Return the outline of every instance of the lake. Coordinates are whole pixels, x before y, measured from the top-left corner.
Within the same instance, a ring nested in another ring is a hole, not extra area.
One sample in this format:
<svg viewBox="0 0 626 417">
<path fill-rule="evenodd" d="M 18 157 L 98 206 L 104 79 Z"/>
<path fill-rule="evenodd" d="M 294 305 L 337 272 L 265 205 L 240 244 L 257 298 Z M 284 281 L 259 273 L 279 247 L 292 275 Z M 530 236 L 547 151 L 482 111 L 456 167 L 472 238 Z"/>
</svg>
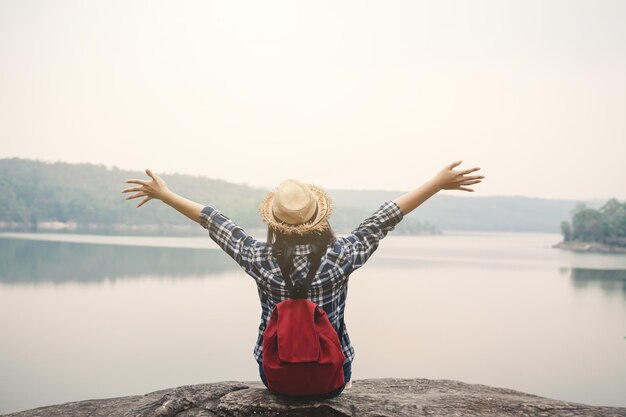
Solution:
<svg viewBox="0 0 626 417">
<path fill-rule="evenodd" d="M 559 234 L 450 232 L 435 236 L 394 236 L 392 231 L 365 266 L 351 274 L 345 320 L 356 354 L 352 372 L 356 385 L 359 379 L 388 377 L 450 379 L 513 389 L 551 398 L 594 405 L 626 406 L 626 254 L 575 253 L 550 247 L 561 239 Z M 141 394 L 176 386 L 227 380 L 260 380 L 253 352 L 261 311 L 254 281 L 207 237 L 175 238 L 0 233 L 0 414 L 58 403 Z"/>
</svg>

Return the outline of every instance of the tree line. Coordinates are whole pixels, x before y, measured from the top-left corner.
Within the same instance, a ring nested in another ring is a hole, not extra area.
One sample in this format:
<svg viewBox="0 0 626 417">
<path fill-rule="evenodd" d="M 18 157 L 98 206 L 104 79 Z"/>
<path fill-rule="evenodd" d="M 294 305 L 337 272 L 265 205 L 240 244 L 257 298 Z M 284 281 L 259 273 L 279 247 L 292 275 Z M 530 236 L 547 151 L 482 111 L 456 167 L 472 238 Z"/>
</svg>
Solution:
<svg viewBox="0 0 626 417">
<path fill-rule="evenodd" d="M 131 185 L 123 182 L 130 178 L 148 179 L 144 172 L 127 170 L 88 163 L 46 162 L 32 159 L 6 158 L 0 160 L 0 230 L 38 231 L 36 225 L 45 222 L 75 222 L 79 226 L 77 232 L 116 234 L 199 235 L 207 232 L 168 206 L 157 201 L 151 201 L 138 209 L 134 207 L 139 200 L 125 200 L 121 190 Z M 441 230 L 460 231 L 497 231 L 562 233 L 566 240 L 581 240 L 621 239 L 625 238 L 624 204 L 614 199 L 609 201 L 596 199 L 570 200 L 517 196 L 474 196 L 468 198 L 450 193 L 439 193 L 431 198 L 398 224 L 393 234 L 440 234 Z M 245 228 L 261 233 L 266 229 L 258 213 L 258 206 L 268 189 L 203 177 L 159 172 L 173 191 L 202 204 L 211 205 Z M 395 198 L 405 191 L 361 190 L 329 190 L 334 202 L 334 210 L 329 222 L 338 234 L 351 231 L 385 201 Z"/>
<path fill-rule="evenodd" d="M 573 215 L 571 221 L 561 221 L 561 232 L 565 241 L 599 242 L 622 246 L 626 246 L 626 200 L 623 204 L 616 199 L 612 198 L 606 202 L 603 206 L 598 209 L 589 208 L 583 203 L 579 203 L 572 211 Z"/>
<path fill-rule="evenodd" d="M 144 172 L 109 168 L 102 164 L 53 162 L 18 158 L 0 159 L 0 222 L 18 224 L 25 231 L 37 231 L 37 225 L 43 222 L 74 222 L 78 224 L 77 232 L 114 233 L 134 234 L 134 227 L 143 234 L 180 235 L 195 235 L 206 234 L 205 230 L 167 205 L 154 200 L 138 208 L 134 207 L 141 199 L 125 200 L 126 194 L 122 194 L 120 190 L 137 185 L 125 183 L 126 179 L 149 179 Z M 267 229 L 259 216 L 258 207 L 268 190 L 200 176 L 159 173 L 173 191 L 199 203 L 212 206 L 244 228 L 253 229 Z M 369 208 L 336 203 L 330 221 L 333 228 L 338 232 L 349 232 L 373 212 Z M 433 224 L 413 218 L 404 219 L 396 228 L 398 234 L 434 234 L 441 233 Z"/>
</svg>

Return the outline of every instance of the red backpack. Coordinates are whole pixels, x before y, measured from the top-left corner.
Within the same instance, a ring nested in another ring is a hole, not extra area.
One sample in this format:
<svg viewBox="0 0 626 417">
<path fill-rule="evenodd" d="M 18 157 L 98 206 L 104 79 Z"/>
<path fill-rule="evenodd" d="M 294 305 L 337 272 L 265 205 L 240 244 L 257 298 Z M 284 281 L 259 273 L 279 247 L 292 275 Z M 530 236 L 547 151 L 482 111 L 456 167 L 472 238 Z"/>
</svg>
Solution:
<svg viewBox="0 0 626 417">
<path fill-rule="evenodd" d="M 338 389 L 345 384 L 343 366 L 345 359 L 339 339 L 326 314 L 318 305 L 307 299 L 309 290 L 319 264 L 319 260 L 312 263 L 304 283 L 298 281 L 294 286 L 285 270 L 281 267 L 290 298 L 277 304 L 271 315 L 263 335 L 262 349 L 262 366 L 269 390 L 277 394 L 296 396 L 303 396 L 329 393 Z"/>
</svg>

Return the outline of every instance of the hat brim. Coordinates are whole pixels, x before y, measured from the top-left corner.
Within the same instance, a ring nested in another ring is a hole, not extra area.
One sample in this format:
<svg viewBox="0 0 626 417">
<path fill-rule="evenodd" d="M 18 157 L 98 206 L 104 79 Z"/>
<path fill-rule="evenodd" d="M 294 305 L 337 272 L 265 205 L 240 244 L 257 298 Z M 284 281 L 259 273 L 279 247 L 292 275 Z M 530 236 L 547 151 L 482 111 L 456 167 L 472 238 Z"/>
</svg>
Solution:
<svg viewBox="0 0 626 417">
<path fill-rule="evenodd" d="M 302 235 L 312 233 L 320 233 L 328 228 L 328 223 L 325 221 L 332 212 L 332 199 L 324 189 L 316 185 L 310 184 L 306 184 L 313 194 L 317 202 L 318 206 L 317 213 L 315 218 L 305 223 L 294 225 L 282 222 L 275 218 L 272 212 L 272 208 L 275 192 L 268 192 L 259 206 L 259 211 L 264 222 L 270 227 L 286 235 L 295 234 Z"/>
</svg>

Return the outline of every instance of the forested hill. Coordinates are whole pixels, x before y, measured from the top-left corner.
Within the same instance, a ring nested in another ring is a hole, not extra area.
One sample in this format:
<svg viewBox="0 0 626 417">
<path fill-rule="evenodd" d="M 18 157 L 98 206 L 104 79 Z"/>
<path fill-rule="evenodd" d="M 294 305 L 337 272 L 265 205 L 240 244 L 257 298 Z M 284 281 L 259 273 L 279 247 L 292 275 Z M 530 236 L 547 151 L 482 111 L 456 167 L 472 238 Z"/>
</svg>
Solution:
<svg viewBox="0 0 626 417">
<path fill-rule="evenodd" d="M 477 185 L 475 193 L 456 191 L 443 191 L 433 196 L 409 215 L 418 217 L 433 224 L 441 230 L 539 232 L 559 233 L 561 221 L 569 221 L 578 203 L 582 203 L 591 208 L 599 208 L 607 201 L 602 199 L 583 199 L 577 200 L 540 198 L 521 196 L 480 196 L 480 185 Z M 349 203 L 372 208 L 378 202 L 400 195 L 403 191 L 351 190 L 331 190 L 335 199 L 340 205 Z"/>
<path fill-rule="evenodd" d="M 13 158 L 0 160 L 0 229 L 27 231 L 49 231 L 51 227 L 68 226 L 58 231 L 104 233 L 153 234 L 174 235 L 207 234 L 204 229 L 166 204 L 155 200 L 150 201 L 139 208 L 135 207 L 142 198 L 127 200 L 121 190 L 137 185 L 124 183 L 126 179 L 150 179 L 143 171 L 131 171 L 87 163 L 76 164 Z M 213 206 L 237 223 L 251 232 L 266 229 L 258 212 L 258 206 L 269 189 L 256 188 L 205 177 L 175 174 L 159 174 L 174 192 L 202 204 Z M 368 208 L 351 206 L 347 204 L 335 204 L 330 224 L 339 233 L 351 230 L 374 211 Z M 434 226 L 421 221 L 418 216 L 407 216 L 396 229 L 397 234 L 440 233 Z M 66 225 L 52 224 L 60 221 Z"/>
<path fill-rule="evenodd" d="M 75 164 L 14 158 L 0 160 L 0 227 L 21 230 L 42 230 L 52 222 L 74 223 L 74 228 L 62 229 L 76 232 L 87 231 L 103 233 L 133 233 L 151 231 L 160 234 L 204 234 L 205 230 L 165 204 L 154 200 L 137 209 L 136 205 L 141 199 L 125 200 L 121 190 L 131 185 L 123 182 L 130 178 L 148 178 L 143 171 L 131 171 L 87 163 Z M 411 233 L 436 233 L 447 230 L 498 231 L 559 232 L 561 221 L 571 219 L 571 211 L 580 201 L 593 208 L 603 205 L 604 200 L 558 200 L 511 196 L 454 196 L 452 191 L 445 191 L 434 196 L 409 215 L 398 225 L 394 234 Z M 199 203 L 213 206 L 245 228 L 260 230 L 265 228 L 256 209 L 268 189 L 257 188 L 204 177 L 178 174 L 161 174 L 173 191 Z M 336 205 L 330 223 L 337 232 L 349 232 L 386 200 L 396 198 L 402 191 L 350 190 L 329 190 Z"/>
</svg>

